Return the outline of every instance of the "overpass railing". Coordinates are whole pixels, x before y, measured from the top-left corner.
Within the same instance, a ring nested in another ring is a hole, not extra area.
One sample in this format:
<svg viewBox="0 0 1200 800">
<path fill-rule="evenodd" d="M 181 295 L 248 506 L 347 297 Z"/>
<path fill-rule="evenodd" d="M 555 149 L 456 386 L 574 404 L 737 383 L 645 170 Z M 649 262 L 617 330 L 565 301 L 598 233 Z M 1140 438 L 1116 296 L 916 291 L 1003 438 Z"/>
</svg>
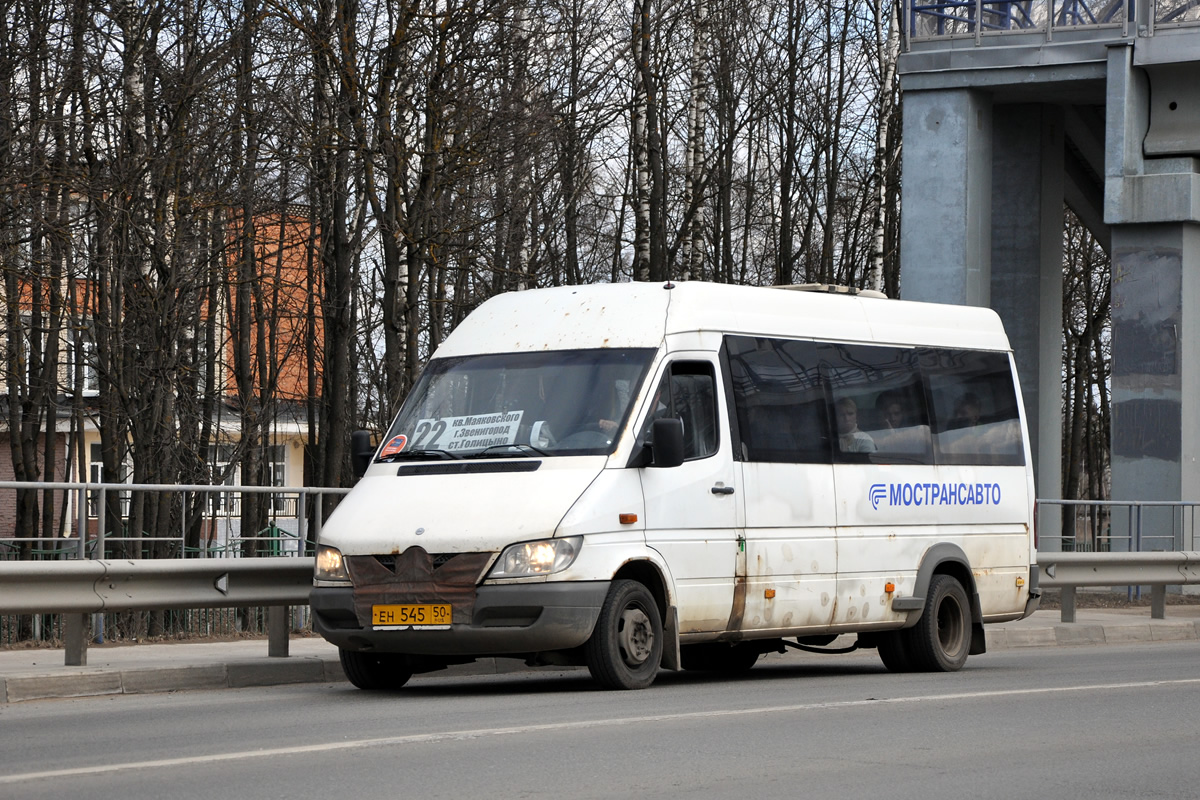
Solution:
<svg viewBox="0 0 1200 800">
<path fill-rule="evenodd" d="M 1200 24 L 1200 3 L 1195 0 L 1143 0 L 1144 16 L 1140 15 L 1137 0 L 1033 0 L 998 2 L 979 0 L 903 0 L 902 30 L 906 42 L 934 40 L 944 38 L 973 38 L 979 43 L 984 37 L 1017 34 L 1041 33 L 1050 41 L 1058 31 L 1111 29 L 1114 36 L 1153 35 L 1156 29 Z"/>
</svg>

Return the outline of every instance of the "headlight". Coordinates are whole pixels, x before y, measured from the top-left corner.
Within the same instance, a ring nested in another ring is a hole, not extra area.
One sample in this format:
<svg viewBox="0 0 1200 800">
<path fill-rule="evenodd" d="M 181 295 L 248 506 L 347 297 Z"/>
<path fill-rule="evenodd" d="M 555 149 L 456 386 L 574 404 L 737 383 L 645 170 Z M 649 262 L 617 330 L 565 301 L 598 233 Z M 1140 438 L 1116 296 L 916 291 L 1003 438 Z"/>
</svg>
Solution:
<svg viewBox="0 0 1200 800">
<path fill-rule="evenodd" d="M 510 546 L 502 552 L 490 574 L 491 578 L 501 578 L 524 577 L 551 574 L 565 569 L 571 565 L 576 558 L 582 545 L 582 536 L 542 540 L 522 543 Z"/>
<path fill-rule="evenodd" d="M 333 581 L 350 581 L 342 555 L 338 549 L 329 546 L 317 544 L 315 570 L 314 578 L 318 580 Z"/>
</svg>

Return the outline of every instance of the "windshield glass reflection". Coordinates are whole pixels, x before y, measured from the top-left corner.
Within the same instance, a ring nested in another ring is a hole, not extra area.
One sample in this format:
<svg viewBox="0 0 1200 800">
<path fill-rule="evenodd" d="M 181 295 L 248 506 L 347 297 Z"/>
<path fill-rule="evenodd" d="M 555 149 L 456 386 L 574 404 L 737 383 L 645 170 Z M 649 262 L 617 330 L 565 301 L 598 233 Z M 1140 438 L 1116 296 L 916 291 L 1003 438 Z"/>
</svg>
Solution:
<svg viewBox="0 0 1200 800">
<path fill-rule="evenodd" d="M 613 450 L 655 351 L 651 349 L 603 349 L 479 355 L 431 361 L 385 437 L 378 460 L 466 458 L 608 454 Z"/>
</svg>

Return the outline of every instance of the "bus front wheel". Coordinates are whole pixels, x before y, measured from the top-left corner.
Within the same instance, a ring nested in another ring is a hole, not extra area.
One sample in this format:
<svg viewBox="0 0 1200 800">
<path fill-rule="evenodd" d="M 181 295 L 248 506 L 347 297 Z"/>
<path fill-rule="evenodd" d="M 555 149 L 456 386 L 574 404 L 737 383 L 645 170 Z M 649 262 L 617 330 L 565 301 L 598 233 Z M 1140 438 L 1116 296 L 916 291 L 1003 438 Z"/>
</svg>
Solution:
<svg viewBox="0 0 1200 800">
<path fill-rule="evenodd" d="M 339 649 L 339 658 L 346 677 L 355 687 L 365 690 L 378 690 L 399 689 L 408 682 L 412 674 L 407 658 L 401 654 L 364 652 Z"/>
<path fill-rule="evenodd" d="M 602 606 L 594 631 L 585 646 L 585 660 L 592 677 L 604 687 L 614 689 L 640 689 L 648 687 L 654 680 L 661 660 L 664 636 L 660 613 L 651 593 L 639 582 L 622 579 L 613 582 Z"/>
</svg>

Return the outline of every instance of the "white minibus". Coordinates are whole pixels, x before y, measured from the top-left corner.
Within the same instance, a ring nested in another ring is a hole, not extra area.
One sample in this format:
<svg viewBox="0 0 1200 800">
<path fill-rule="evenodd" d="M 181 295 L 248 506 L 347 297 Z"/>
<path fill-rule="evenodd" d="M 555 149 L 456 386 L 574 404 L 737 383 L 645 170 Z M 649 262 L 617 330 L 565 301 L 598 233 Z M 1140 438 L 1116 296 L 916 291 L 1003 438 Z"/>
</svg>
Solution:
<svg viewBox="0 0 1200 800">
<path fill-rule="evenodd" d="M 983 625 L 1022 618 L 1036 609 L 1039 595 L 1033 527 L 1034 484 L 1023 407 L 1010 347 L 998 317 L 989 309 L 905 302 L 860 294 L 684 283 L 591 285 L 532 290 L 495 296 L 469 315 L 439 347 L 376 448 L 355 437 L 361 477 L 320 531 L 311 604 L 315 630 L 338 647 L 348 680 L 362 689 L 399 688 L 413 675 L 485 657 L 513 657 L 534 665 L 583 665 L 606 688 L 649 687 L 659 669 L 741 670 L 786 647 L 832 649 L 875 648 L 890 671 L 954 671 L 985 648 Z"/>
</svg>

